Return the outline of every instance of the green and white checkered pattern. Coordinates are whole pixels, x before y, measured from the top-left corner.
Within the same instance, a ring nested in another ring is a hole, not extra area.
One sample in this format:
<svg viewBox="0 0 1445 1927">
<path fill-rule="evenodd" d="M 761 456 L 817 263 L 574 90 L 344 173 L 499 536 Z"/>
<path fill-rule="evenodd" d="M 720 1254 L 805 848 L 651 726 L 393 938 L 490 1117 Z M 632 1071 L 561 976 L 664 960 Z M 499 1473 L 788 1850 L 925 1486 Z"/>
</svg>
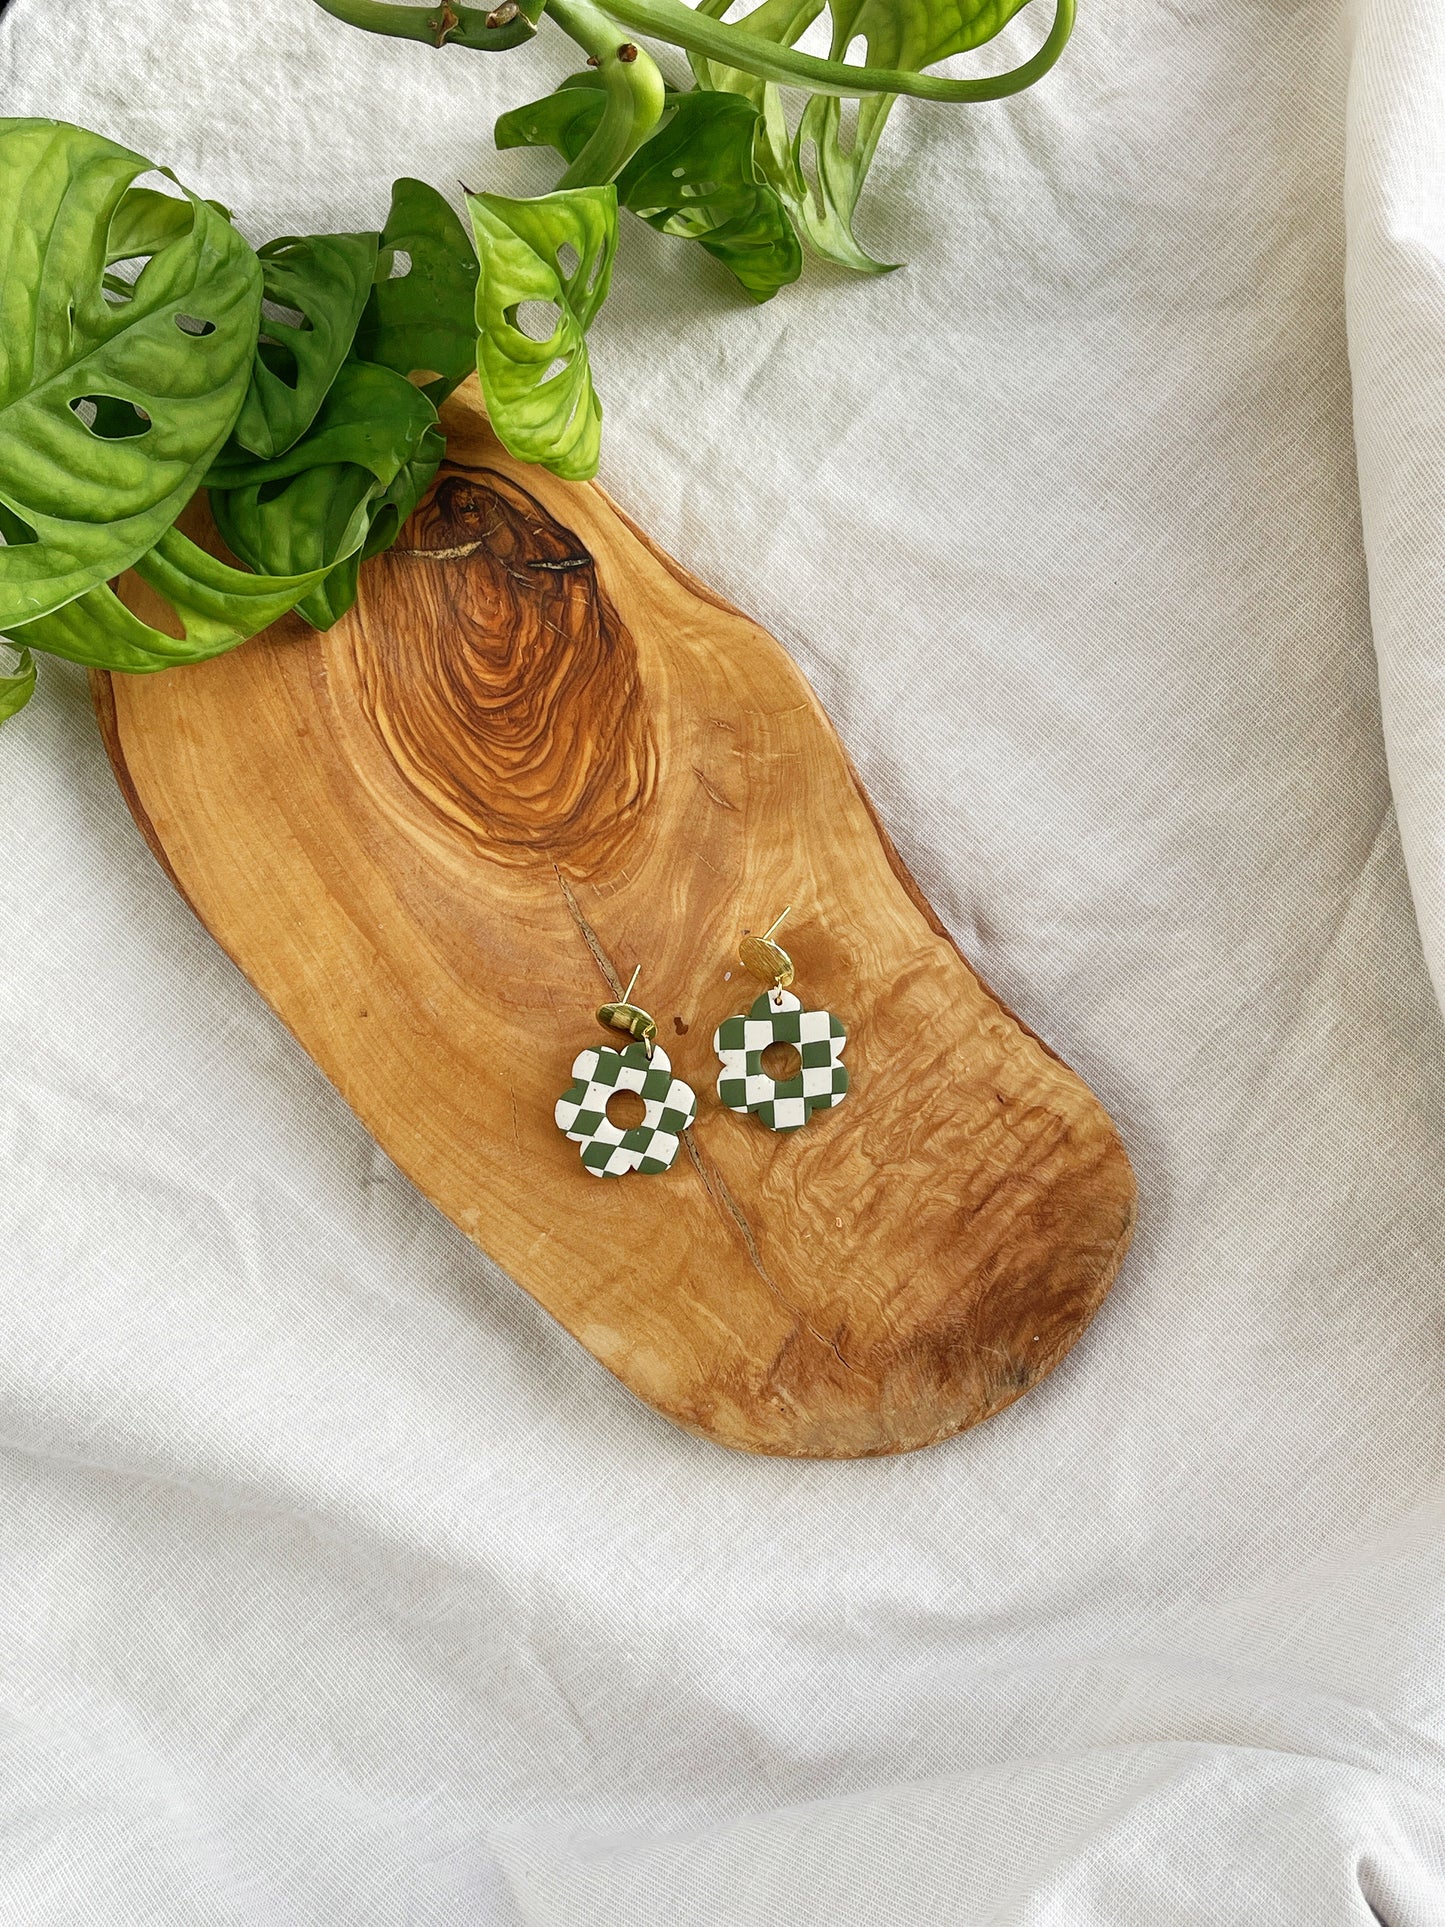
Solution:
<svg viewBox="0 0 1445 1927">
<path fill-rule="evenodd" d="M 629 1172 L 660 1173 L 669 1169 L 677 1154 L 681 1133 L 694 1122 L 697 1101 L 689 1085 L 673 1075 L 667 1053 L 658 1045 L 649 1060 L 644 1042 L 638 1041 L 620 1051 L 604 1045 L 582 1051 L 572 1064 L 573 1085 L 556 1101 L 556 1124 L 567 1136 L 582 1145 L 582 1164 L 598 1177 L 618 1176 Z M 606 1117 L 606 1102 L 618 1090 L 634 1091 L 642 1097 L 646 1109 L 642 1123 L 625 1132 Z"/>
<path fill-rule="evenodd" d="M 715 1032 L 714 1047 L 723 1065 L 717 1084 L 719 1100 L 732 1111 L 753 1113 L 775 1132 L 800 1129 L 814 1111 L 838 1105 L 849 1090 L 849 1074 L 840 1057 L 848 1039 L 841 1021 L 829 1011 L 804 1009 L 797 997 L 781 989 L 759 995 L 748 1012 L 728 1019 Z M 762 1053 L 776 1041 L 796 1046 L 802 1061 L 800 1071 L 789 1080 L 773 1080 L 762 1067 Z"/>
</svg>

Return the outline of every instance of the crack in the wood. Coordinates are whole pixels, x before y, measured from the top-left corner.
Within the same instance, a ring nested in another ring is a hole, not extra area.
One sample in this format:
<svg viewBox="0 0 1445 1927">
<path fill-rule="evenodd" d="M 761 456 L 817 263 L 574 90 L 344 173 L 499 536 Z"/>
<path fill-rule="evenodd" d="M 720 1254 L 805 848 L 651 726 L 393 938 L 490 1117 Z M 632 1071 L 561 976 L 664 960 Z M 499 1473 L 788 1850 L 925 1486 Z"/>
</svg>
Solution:
<svg viewBox="0 0 1445 1927">
<path fill-rule="evenodd" d="M 713 1186 L 695 1141 L 693 1126 L 688 1126 L 683 1133 L 683 1140 L 695 1169 L 710 1197 L 713 1195 Z"/>
<path fill-rule="evenodd" d="M 727 810 L 736 812 L 739 807 L 717 789 L 704 772 L 696 766 L 693 766 L 693 772 L 701 784 L 709 798 L 717 805 Z"/>
<path fill-rule="evenodd" d="M 495 530 L 495 526 L 484 536 L 460 545 L 432 549 L 394 546 L 392 551 L 395 555 L 439 561 L 464 558 L 476 553 L 486 547 L 488 538 Z"/>
<path fill-rule="evenodd" d="M 621 998 L 623 991 L 622 981 L 606 952 L 597 933 L 585 916 L 572 889 L 555 860 L 552 866 L 569 911 L 579 932 L 585 941 L 615 998 Z"/>
</svg>

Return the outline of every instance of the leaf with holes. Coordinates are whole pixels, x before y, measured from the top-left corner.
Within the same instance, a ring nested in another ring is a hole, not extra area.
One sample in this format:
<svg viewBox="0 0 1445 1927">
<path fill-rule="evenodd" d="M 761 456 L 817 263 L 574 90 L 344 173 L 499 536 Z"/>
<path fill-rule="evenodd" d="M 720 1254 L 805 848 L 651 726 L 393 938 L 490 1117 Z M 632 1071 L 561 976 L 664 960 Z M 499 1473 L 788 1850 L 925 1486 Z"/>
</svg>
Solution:
<svg viewBox="0 0 1445 1927">
<path fill-rule="evenodd" d="M 759 104 L 764 119 L 757 152 L 764 177 L 776 188 L 805 238 L 826 258 L 857 271 L 882 274 L 890 268 L 862 250 L 851 229 L 855 210 L 896 93 L 869 93 L 859 101 L 851 135 L 845 139 L 843 102 L 835 95 L 816 92 L 806 104 L 796 135 L 789 139 L 776 83 L 696 54 L 691 62 L 702 85 L 740 93 Z M 974 50 L 996 37 L 1029 0 L 829 0 L 832 62 L 844 62 L 854 44 L 863 40 L 868 68 L 915 75 L 951 55 Z M 823 10 L 822 0 L 768 0 L 734 25 L 756 39 L 790 49 Z M 1073 5 L 1060 2 L 1042 71 L 1067 37 Z M 698 13 L 720 21 L 732 0 L 699 0 Z"/>
<path fill-rule="evenodd" d="M 477 258 L 465 228 L 447 201 L 433 188 L 417 179 L 396 180 L 387 222 L 381 236 L 376 279 L 357 330 L 354 353 L 360 358 L 385 365 L 404 377 L 430 375 L 434 378 L 417 383 L 437 407 L 475 367 Z"/>
<path fill-rule="evenodd" d="M 730 24 L 739 35 L 745 35 L 765 45 L 792 48 L 823 10 L 827 0 L 761 0 L 761 4 Z M 688 58 L 700 88 L 740 93 L 761 107 L 764 91 L 771 84 L 745 69 L 693 52 Z M 697 0 L 696 13 L 719 22 L 730 11 L 734 0 Z M 746 49 L 747 41 L 739 40 L 740 51 Z"/>
<path fill-rule="evenodd" d="M 200 548 L 174 527 L 164 533 L 153 549 L 134 563 L 135 573 L 172 609 L 185 633 L 176 638 L 132 612 L 106 583 L 12 633 L 17 644 L 38 649 L 87 666 L 140 674 L 203 660 L 230 650 L 272 624 L 322 581 L 327 571 L 323 568 L 281 578 L 238 570 Z"/>
<path fill-rule="evenodd" d="M 693 53 L 691 63 L 700 87 L 739 95 L 757 106 L 760 117 L 755 140 L 755 155 L 761 177 L 775 190 L 799 234 L 806 234 L 817 250 L 840 264 L 872 273 L 883 269 L 853 245 L 836 240 L 831 231 L 821 234 L 810 214 L 810 186 L 803 173 L 793 132 L 788 123 L 779 86 L 747 71 Z M 738 30 L 764 42 L 790 49 L 823 11 L 825 0 L 766 0 L 735 24 Z M 719 20 L 728 12 L 733 0 L 698 0 L 697 12 Z"/>
<path fill-rule="evenodd" d="M 753 102 L 761 114 L 755 149 L 762 178 L 771 183 L 791 212 L 796 210 L 807 190 L 797 166 L 792 136 L 782 104 L 779 86 L 750 72 L 693 53 L 689 58 L 700 88 L 737 94 Z M 823 10 L 825 0 L 766 0 L 733 24 L 738 32 L 766 44 L 791 48 Z M 697 13 L 720 20 L 729 10 L 734 0 L 698 0 Z"/>
<path fill-rule="evenodd" d="M 617 238 L 617 193 L 611 184 L 558 191 L 532 200 L 468 194 L 480 265 L 477 299 L 479 376 L 491 423 L 501 442 L 519 459 L 537 462 L 565 479 L 588 479 L 596 473 L 602 410 L 592 382 L 584 334 L 607 295 Z M 519 310 L 531 302 L 555 309 L 556 323 L 544 339 L 519 327 Z M 576 260 L 565 265 L 562 250 L 569 250 Z"/>
<path fill-rule="evenodd" d="M 756 301 L 766 300 L 801 274 L 803 253 L 779 195 L 759 178 L 756 151 L 759 134 L 759 109 L 740 94 L 702 91 L 668 95 L 668 113 L 616 178 L 619 202 L 661 233 L 695 240 L 729 270 Z M 550 145 L 570 160 L 582 150 L 600 118 L 603 102 L 595 75 L 572 75 L 555 93 L 499 118 L 495 131 L 497 146 Z"/>
<path fill-rule="evenodd" d="M 878 261 L 859 244 L 853 232 L 853 220 L 869 166 L 895 96 L 874 97 L 859 103 L 850 141 L 845 145 L 843 134 L 844 104 L 837 98 L 812 97 L 803 111 L 794 148 L 795 173 L 800 186 L 792 208 L 795 221 L 816 251 L 837 264 L 867 274 L 884 274 L 898 265 Z"/>
<path fill-rule="evenodd" d="M 755 150 L 760 118 L 758 106 L 736 94 L 698 92 L 680 96 L 669 118 L 630 160 L 616 183 L 620 201 L 660 232 L 694 240 L 731 272 L 754 300 L 764 301 L 801 274 L 803 251 L 777 192 L 758 180 Z"/>
<path fill-rule="evenodd" d="M 21 647 L 14 672 L 0 674 L 0 724 L 12 717 L 25 707 L 34 693 L 37 677 L 32 655 L 28 649 Z"/>
<path fill-rule="evenodd" d="M 839 98 L 814 95 L 805 108 L 794 145 L 798 173 L 815 179 L 799 210 L 805 236 L 827 258 L 868 273 L 888 270 L 858 245 L 852 229 L 855 210 L 885 124 L 897 96 L 884 93 L 859 100 L 849 140 L 843 140 L 843 103 Z M 832 57 L 841 61 L 858 38 L 865 42 L 867 64 L 917 73 L 950 56 L 973 50 L 997 36 L 1028 0 L 860 0 L 831 0 Z"/>
<path fill-rule="evenodd" d="M 212 510 L 218 527 L 234 553 L 260 572 L 287 576 L 318 570 L 333 572 L 297 606 L 314 626 L 326 628 L 354 602 L 360 560 L 390 544 L 437 468 L 444 448 L 434 406 L 417 387 L 389 368 L 355 360 L 344 363 L 309 432 L 285 454 L 268 462 L 244 461 L 231 449 L 208 478 Z"/>
<path fill-rule="evenodd" d="M 93 134 L 53 121 L 0 120 L 0 505 L 0 634 L 58 608 L 128 566 L 153 546 L 188 501 L 235 420 L 245 394 L 257 333 L 262 277 L 254 254 L 219 211 L 185 190 L 184 212 L 174 216 L 132 196 L 132 184 L 152 163 Z M 157 244 L 134 281 L 106 290 L 107 267 L 133 257 L 138 241 Z"/>
<path fill-rule="evenodd" d="M 281 454 L 308 430 L 351 346 L 371 292 L 378 261 L 378 235 L 370 232 L 280 238 L 257 250 L 263 273 L 264 300 L 260 332 L 250 384 L 233 436 L 242 447 L 264 458 Z"/>
</svg>

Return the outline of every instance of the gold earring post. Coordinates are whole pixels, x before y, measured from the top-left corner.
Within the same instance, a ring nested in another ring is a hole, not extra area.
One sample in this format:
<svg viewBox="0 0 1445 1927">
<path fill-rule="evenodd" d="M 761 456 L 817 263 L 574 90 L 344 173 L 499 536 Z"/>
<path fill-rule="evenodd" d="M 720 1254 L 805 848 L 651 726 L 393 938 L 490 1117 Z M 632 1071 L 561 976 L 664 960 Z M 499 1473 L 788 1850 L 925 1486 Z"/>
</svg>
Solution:
<svg viewBox="0 0 1445 1927">
<path fill-rule="evenodd" d="M 768 985 L 772 992 L 787 988 L 794 980 L 794 966 L 789 954 L 773 940 L 773 934 L 792 911 L 789 904 L 761 937 L 745 936 L 737 953 L 744 968 Z"/>
<path fill-rule="evenodd" d="M 621 1000 L 600 1006 L 596 1013 L 598 1022 L 605 1028 L 621 1031 L 642 1042 L 650 1059 L 653 1055 L 657 1034 L 657 1027 L 654 1017 L 631 1002 L 631 996 L 640 975 L 640 964 L 634 968 Z"/>
</svg>

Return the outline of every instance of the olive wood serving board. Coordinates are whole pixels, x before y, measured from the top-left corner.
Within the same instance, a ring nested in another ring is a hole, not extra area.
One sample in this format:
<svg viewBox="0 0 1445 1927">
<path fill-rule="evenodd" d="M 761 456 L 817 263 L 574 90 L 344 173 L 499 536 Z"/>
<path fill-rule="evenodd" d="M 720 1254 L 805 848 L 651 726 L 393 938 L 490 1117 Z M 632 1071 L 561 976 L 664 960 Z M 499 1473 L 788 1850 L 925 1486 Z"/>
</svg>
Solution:
<svg viewBox="0 0 1445 1927">
<path fill-rule="evenodd" d="M 228 656 L 155 676 L 95 675 L 94 696 L 115 771 L 139 826 L 186 899 L 406 1174 L 632 1392 L 679 1425 L 733 1448 L 805 1457 L 848 1457 L 913 1450 L 973 1425 L 1021 1396 L 1058 1362 L 1092 1318 L 1119 1267 L 1134 1219 L 1134 1179 L 1116 1132 L 1091 1091 L 990 993 L 961 956 L 893 849 L 816 697 L 778 643 L 667 557 L 595 486 L 568 485 L 509 459 L 491 436 L 473 387 L 448 407 L 448 462 L 395 549 L 366 567 L 359 608 L 324 636 L 292 618 Z M 834 1010 L 848 1027 L 849 1097 L 786 1135 L 718 1105 L 713 1029 L 760 990 L 737 966 L 738 941 L 792 905 L 783 930 L 805 1006 Z M 594 1178 L 552 1117 L 578 1051 L 605 1040 L 592 1014 L 642 964 L 636 998 L 655 1014 L 674 1069 L 698 1094 L 698 1118 L 668 1173 Z"/>
</svg>

